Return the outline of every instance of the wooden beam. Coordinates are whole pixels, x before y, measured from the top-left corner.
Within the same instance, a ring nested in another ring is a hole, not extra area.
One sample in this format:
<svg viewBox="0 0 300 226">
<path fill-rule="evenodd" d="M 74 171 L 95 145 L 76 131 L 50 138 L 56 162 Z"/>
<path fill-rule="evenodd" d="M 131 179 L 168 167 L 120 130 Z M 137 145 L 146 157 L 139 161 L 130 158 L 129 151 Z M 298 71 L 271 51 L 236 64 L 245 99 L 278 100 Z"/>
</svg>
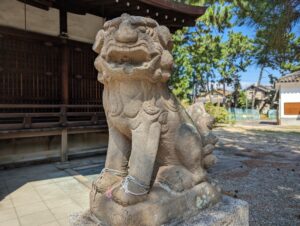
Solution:
<svg viewBox="0 0 300 226">
<path fill-rule="evenodd" d="M 52 7 L 53 2 L 49 0 L 37 0 L 39 1 L 35 0 L 17 0 L 25 4 L 27 4 L 44 10 L 49 10 L 49 7 Z"/>
<path fill-rule="evenodd" d="M 72 105 L 54 104 L 0 104 L 0 109 L 2 108 L 6 109 L 10 109 L 15 108 L 15 109 L 26 108 L 60 108 L 65 106 L 67 108 L 103 108 L 103 106 L 101 105 L 90 104 L 84 105 Z"/>
<path fill-rule="evenodd" d="M 37 137 L 52 136 L 56 136 L 61 135 L 62 128 L 49 128 L 47 129 L 28 129 L 9 131 L 0 131 L 0 140 L 3 139 L 9 139 L 24 138 Z M 106 125 L 102 125 L 98 126 L 94 126 L 69 128 L 68 131 L 69 134 L 73 134 L 94 133 L 108 133 L 108 129 Z"/>
<path fill-rule="evenodd" d="M 84 13 L 89 13 L 106 18 L 113 18 L 121 15 L 122 12 L 135 13 L 135 12 L 139 15 L 148 16 L 152 16 L 145 14 L 141 14 L 131 8 L 133 6 L 140 6 L 140 10 L 147 9 L 151 9 L 151 11 L 159 12 L 161 14 L 182 14 L 186 22 L 182 23 L 178 22 L 179 26 L 174 27 L 170 24 L 166 24 L 171 30 L 175 30 L 184 26 L 191 26 L 195 24 L 189 21 L 193 21 L 205 13 L 206 7 L 198 6 L 194 6 L 186 4 L 176 2 L 172 0 L 119 0 L 118 2 L 115 0 L 48 0 L 25 0 L 32 5 L 40 1 L 44 3 L 39 5 L 45 5 L 46 8 L 49 5 L 56 8 L 60 9 L 60 25 L 61 29 L 60 34 L 67 34 L 67 30 L 64 28 L 67 28 L 67 11 L 83 15 Z M 157 18 L 152 15 L 153 18 L 158 20 L 159 24 L 164 24 L 164 18 Z M 122 7 L 123 11 L 119 11 L 118 7 Z M 131 5 L 127 6 L 127 1 Z"/>
<path fill-rule="evenodd" d="M 143 3 L 157 7 L 159 9 L 166 9 L 170 11 L 180 12 L 185 14 L 188 16 L 200 16 L 204 14 L 206 10 L 206 7 L 204 7 L 194 6 L 182 3 L 178 3 L 171 0 L 138 0 Z"/>
</svg>

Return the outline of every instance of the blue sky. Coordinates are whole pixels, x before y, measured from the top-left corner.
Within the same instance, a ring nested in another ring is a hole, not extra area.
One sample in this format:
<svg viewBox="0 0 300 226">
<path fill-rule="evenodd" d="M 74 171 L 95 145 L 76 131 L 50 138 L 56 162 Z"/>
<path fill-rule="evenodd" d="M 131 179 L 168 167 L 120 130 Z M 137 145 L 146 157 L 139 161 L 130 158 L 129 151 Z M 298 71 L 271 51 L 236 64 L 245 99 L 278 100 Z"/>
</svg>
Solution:
<svg viewBox="0 0 300 226">
<path fill-rule="evenodd" d="M 240 73 L 241 77 L 241 82 L 242 88 L 245 88 L 250 85 L 257 82 L 258 77 L 260 72 L 260 67 L 259 69 L 256 65 L 252 65 L 248 67 L 246 72 L 242 72 Z M 273 70 L 269 68 L 268 68 L 263 72 L 263 77 L 261 83 L 265 85 L 270 85 L 268 75 L 271 74 L 277 77 L 281 77 L 283 75 L 277 70 Z M 241 32 L 251 38 L 255 38 L 255 27 L 243 26 L 239 27 L 235 27 L 232 29 L 236 32 Z M 300 28 L 298 25 L 294 27 L 293 31 L 296 35 L 300 35 Z"/>
<path fill-rule="evenodd" d="M 242 72 L 240 73 L 241 77 L 241 82 L 242 88 L 245 88 L 250 85 L 257 82 L 258 77 L 260 72 L 260 68 L 255 65 L 252 65 L 248 67 L 246 72 Z M 235 27 L 232 29 L 236 32 L 240 32 L 247 36 L 251 38 L 254 38 L 255 36 L 255 28 L 252 28 L 248 26 L 243 26 L 239 27 Z M 277 77 L 280 77 L 281 75 L 279 71 L 270 69 L 266 69 L 264 72 L 263 77 L 261 83 L 265 85 L 269 85 L 269 80 L 268 75 L 271 74 L 272 74 Z"/>
<path fill-rule="evenodd" d="M 239 73 L 241 77 L 241 81 L 240 81 L 242 88 L 243 89 L 257 82 L 258 77 L 261 69 L 254 64 L 247 67 L 247 71 Z M 241 26 L 237 26 L 230 28 L 230 31 L 239 32 L 240 32 L 244 35 L 248 36 L 250 38 L 255 38 L 256 31 L 255 27 L 252 27 L 245 25 Z M 261 82 L 262 85 L 271 85 L 269 81 L 269 79 L 268 75 L 271 74 L 277 77 L 282 77 L 281 73 L 277 70 L 273 70 L 269 68 L 268 68 L 264 70 L 263 76 Z M 223 40 L 225 41 L 228 38 L 226 29 L 224 32 Z M 230 87 L 226 87 L 230 90 L 232 89 L 231 85 Z M 196 29 L 193 27 L 189 28 L 192 29 Z"/>
<path fill-rule="evenodd" d="M 252 65 L 248 67 L 246 72 L 242 72 L 240 73 L 241 77 L 241 82 L 242 88 L 245 88 L 250 85 L 256 83 L 260 72 L 260 67 L 259 69 L 256 65 Z M 268 75 L 271 74 L 277 77 L 280 77 L 281 75 L 279 71 L 270 69 L 269 68 L 265 70 L 263 76 L 261 83 L 262 84 L 266 85 L 270 85 Z"/>
<path fill-rule="evenodd" d="M 240 72 L 239 74 L 241 79 L 240 80 L 240 84 L 241 82 L 242 89 L 246 88 L 251 85 L 256 83 L 258 79 L 260 71 L 260 69 L 257 65 L 253 64 L 249 66 L 248 66 L 246 71 L 244 72 Z M 231 28 L 230 27 L 230 31 L 239 32 L 248 37 L 254 39 L 256 34 L 256 26 L 244 25 L 242 26 L 235 26 Z M 266 68 L 265 70 L 264 68 L 263 76 L 261 82 L 262 85 L 271 85 L 270 83 L 269 76 L 270 74 L 278 78 L 284 75 L 278 70 L 274 70 L 270 68 Z M 300 23 L 298 23 L 293 27 L 292 31 L 298 38 L 300 35 Z M 224 41 L 228 38 L 226 29 L 223 34 L 223 41 Z M 212 30 L 212 32 L 216 32 L 216 36 L 219 33 L 215 30 Z M 190 27 L 191 31 L 195 29 L 195 27 Z M 229 90 L 233 88 L 231 86 L 226 88 L 230 89 Z"/>
</svg>

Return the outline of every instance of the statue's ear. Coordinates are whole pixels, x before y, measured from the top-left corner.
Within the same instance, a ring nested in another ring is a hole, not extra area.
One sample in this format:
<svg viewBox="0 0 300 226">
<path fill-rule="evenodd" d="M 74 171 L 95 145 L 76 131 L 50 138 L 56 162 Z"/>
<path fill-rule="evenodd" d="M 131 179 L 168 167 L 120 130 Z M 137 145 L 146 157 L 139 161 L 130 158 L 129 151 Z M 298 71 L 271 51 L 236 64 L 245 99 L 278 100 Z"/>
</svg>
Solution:
<svg viewBox="0 0 300 226">
<path fill-rule="evenodd" d="M 103 46 L 104 40 L 104 30 L 100 29 L 102 30 L 99 30 L 96 36 L 95 41 L 92 48 L 95 52 L 99 54 L 100 53 Z"/>
<path fill-rule="evenodd" d="M 159 39 L 162 45 L 166 50 L 171 51 L 173 46 L 172 40 L 172 36 L 169 30 L 166 26 L 160 26 L 156 29 L 158 29 L 158 33 Z"/>
</svg>

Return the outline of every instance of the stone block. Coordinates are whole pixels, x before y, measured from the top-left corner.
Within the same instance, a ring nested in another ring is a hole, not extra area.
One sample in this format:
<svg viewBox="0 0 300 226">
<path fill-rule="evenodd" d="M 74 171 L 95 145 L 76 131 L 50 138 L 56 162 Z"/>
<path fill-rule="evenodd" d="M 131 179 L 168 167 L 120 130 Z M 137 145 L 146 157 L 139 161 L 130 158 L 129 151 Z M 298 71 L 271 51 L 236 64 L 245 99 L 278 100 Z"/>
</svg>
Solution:
<svg viewBox="0 0 300 226">
<path fill-rule="evenodd" d="M 232 198 L 228 196 L 223 196 L 220 202 L 211 208 L 206 209 L 199 212 L 199 214 L 186 220 L 179 221 L 163 225 L 166 226 L 225 226 L 223 225 L 230 226 L 249 226 L 249 206 L 247 202 L 242 200 Z"/>
<path fill-rule="evenodd" d="M 199 210 L 199 213 L 193 216 L 187 216 L 188 211 L 182 214 L 183 218 L 180 220 L 175 220 L 168 223 L 162 225 L 164 226 L 224 226 L 222 225 L 231 226 L 249 226 L 249 206 L 247 202 L 237 199 L 232 198 L 227 196 L 223 196 L 220 202 L 210 208 L 202 210 Z M 108 226 L 101 222 L 94 216 L 88 211 L 84 213 L 75 213 L 70 216 L 70 226 Z M 152 212 L 153 220 L 154 220 L 156 214 Z M 136 224 L 140 226 L 142 224 Z M 124 226 L 128 224 L 125 223 Z"/>
</svg>

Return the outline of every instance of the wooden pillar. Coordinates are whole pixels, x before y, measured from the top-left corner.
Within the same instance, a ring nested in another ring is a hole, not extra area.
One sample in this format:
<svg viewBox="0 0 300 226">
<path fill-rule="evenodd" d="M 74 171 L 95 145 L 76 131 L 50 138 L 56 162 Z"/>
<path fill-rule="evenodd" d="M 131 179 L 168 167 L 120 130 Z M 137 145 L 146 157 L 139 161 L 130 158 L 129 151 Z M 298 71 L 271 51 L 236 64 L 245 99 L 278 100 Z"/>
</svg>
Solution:
<svg viewBox="0 0 300 226">
<path fill-rule="evenodd" d="M 61 136 L 61 154 L 60 152 L 61 157 L 61 161 L 64 162 L 68 160 L 68 139 L 67 128 L 63 128 Z"/>
<path fill-rule="evenodd" d="M 67 43 L 68 34 L 67 27 L 67 20 L 66 1 L 62 0 L 61 3 L 59 16 L 60 26 L 60 36 L 62 39 L 62 44 L 61 49 L 62 55 L 61 60 L 62 58 L 61 67 L 61 103 L 66 106 L 69 102 L 69 51 Z M 67 110 L 65 106 L 61 108 L 61 113 L 63 114 L 61 124 L 63 128 L 62 130 L 61 139 L 61 161 L 67 161 L 68 159 L 68 135 L 66 126 L 67 126 L 66 110 Z"/>
<path fill-rule="evenodd" d="M 65 42 L 62 47 L 62 63 L 61 74 L 62 94 L 62 104 L 67 105 L 69 102 L 69 51 L 68 47 Z"/>
<path fill-rule="evenodd" d="M 60 30 L 60 36 L 62 39 L 62 66 L 61 70 L 62 76 L 62 104 L 68 104 L 69 100 L 69 92 L 68 88 L 69 88 L 68 84 L 69 70 L 69 51 L 67 43 L 68 34 L 67 25 L 67 19 L 66 2 L 67 1 L 63 0 L 61 2 L 59 14 Z"/>
<path fill-rule="evenodd" d="M 60 34 L 61 37 L 68 37 L 67 22 L 67 15 L 66 4 L 66 0 L 62 0 L 60 1 L 59 18 Z"/>
</svg>

